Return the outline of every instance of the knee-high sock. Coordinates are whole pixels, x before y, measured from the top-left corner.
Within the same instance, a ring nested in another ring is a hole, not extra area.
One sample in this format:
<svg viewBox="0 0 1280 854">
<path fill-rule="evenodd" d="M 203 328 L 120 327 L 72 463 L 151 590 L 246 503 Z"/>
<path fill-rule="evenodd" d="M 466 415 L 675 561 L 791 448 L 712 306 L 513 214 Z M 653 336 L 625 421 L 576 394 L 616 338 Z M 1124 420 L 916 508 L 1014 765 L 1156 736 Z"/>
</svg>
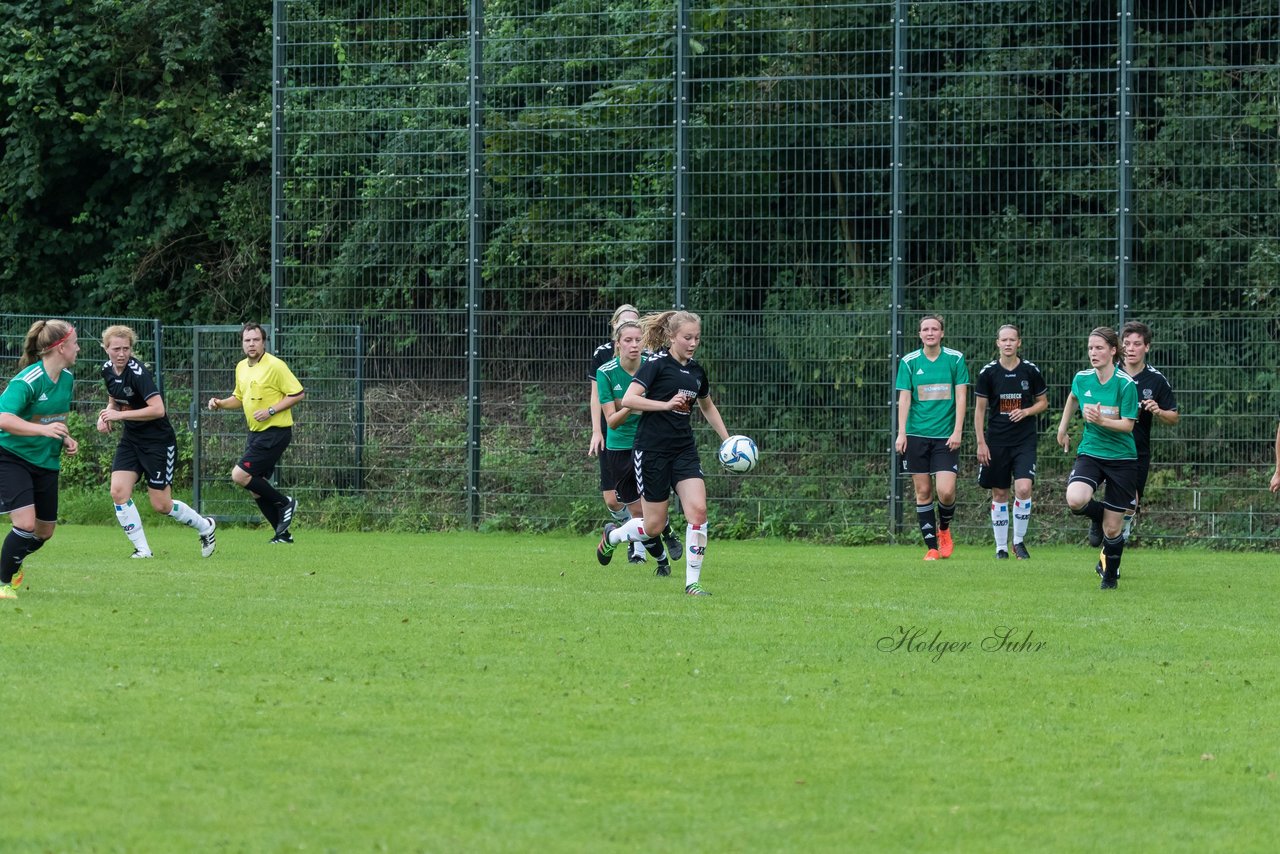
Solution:
<svg viewBox="0 0 1280 854">
<path fill-rule="evenodd" d="M 140 514 L 134 502 L 130 499 L 124 505 L 114 504 L 115 514 L 124 532 L 136 550 L 147 554 L 151 553 L 144 530 Z"/>
<path fill-rule="evenodd" d="M 255 501 L 264 517 L 273 528 L 279 523 L 279 516 L 280 506 L 263 496 L 258 496 Z"/>
<path fill-rule="evenodd" d="M 1015 498 L 1013 506 L 1013 540 L 1015 544 L 1023 542 L 1028 530 L 1032 507 L 1032 499 L 1023 500 Z"/>
<path fill-rule="evenodd" d="M 991 505 L 991 519 L 996 551 L 1007 551 L 1009 526 L 1009 508 L 1007 503 L 998 503 L 993 501 Z"/>
<path fill-rule="evenodd" d="M 197 529 L 202 534 L 207 533 L 211 526 L 206 519 L 198 514 L 194 509 L 182 502 L 176 499 L 172 501 L 173 507 L 168 516 L 189 527 Z"/>
<path fill-rule="evenodd" d="M 274 504 L 278 506 L 284 505 L 288 499 L 281 493 L 265 478 L 260 476 L 254 475 L 251 479 L 247 487 L 249 491 L 269 500 Z"/>
<path fill-rule="evenodd" d="M 35 536 L 33 531 L 29 531 L 13 527 L 0 548 L 0 584 L 6 584 L 10 582 L 22 565 L 25 558 L 42 547 L 45 541 Z"/>
<path fill-rule="evenodd" d="M 698 525 L 688 524 L 686 530 L 686 586 L 698 582 L 700 578 L 700 572 L 705 553 L 708 536 L 708 524 Z"/>
<path fill-rule="evenodd" d="M 927 549 L 934 550 L 938 548 L 937 535 L 937 522 L 934 503 L 926 505 L 917 505 L 916 509 L 919 526 Z"/>
<path fill-rule="evenodd" d="M 943 504 L 940 500 L 938 503 L 938 514 L 939 530 L 948 530 L 955 513 L 955 504 Z"/>
<path fill-rule="evenodd" d="M 1113 539 L 1104 536 L 1102 550 L 1104 565 L 1104 577 L 1115 578 L 1118 574 L 1125 543 L 1123 536 L 1118 536 Z"/>
<path fill-rule="evenodd" d="M 649 555 L 660 561 L 666 560 L 666 552 L 660 536 L 654 536 L 642 541 L 642 545 Z"/>
<path fill-rule="evenodd" d="M 610 532 L 609 539 L 610 543 L 619 544 L 627 541 L 638 542 L 645 541 L 648 537 L 643 527 L 644 522 L 643 518 L 633 518 Z"/>
</svg>

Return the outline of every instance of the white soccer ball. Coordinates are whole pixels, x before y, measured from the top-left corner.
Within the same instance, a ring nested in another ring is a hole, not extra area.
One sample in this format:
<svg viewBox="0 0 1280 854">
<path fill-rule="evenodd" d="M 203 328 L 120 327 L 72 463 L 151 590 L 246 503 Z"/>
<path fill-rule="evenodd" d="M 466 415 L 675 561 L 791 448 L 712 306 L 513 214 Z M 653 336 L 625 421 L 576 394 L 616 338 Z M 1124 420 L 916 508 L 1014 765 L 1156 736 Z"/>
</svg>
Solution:
<svg viewBox="0 0 1280 854">
<path fill-rule="evenodd" d="M 727 471 L 740 474 L 749 472 L 756 467 L 758 459 L 758 450 L 754 441 L 745 435 L 731 435 L 720 445 L 717 454 L 718 460 Z"/>
</svg>

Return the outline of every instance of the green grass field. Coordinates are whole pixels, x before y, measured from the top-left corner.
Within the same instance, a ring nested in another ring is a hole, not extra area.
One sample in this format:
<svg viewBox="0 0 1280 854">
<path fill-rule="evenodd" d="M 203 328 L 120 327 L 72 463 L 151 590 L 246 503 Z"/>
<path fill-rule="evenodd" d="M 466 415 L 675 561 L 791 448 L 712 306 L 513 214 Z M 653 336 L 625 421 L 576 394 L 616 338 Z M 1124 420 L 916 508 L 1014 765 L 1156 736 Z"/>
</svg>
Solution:
<svg viewBox="0 0 1280 854">
<path fill-rule="evenodd" d="M 597 566 L 589 536 L 331 534 L 301 529 L 294 547 L 267 547 L 262 530 L 223 529 L 215 557 L 201 561 L 193 532 L 145 515 L 157 559 L 136 562 L 117 528 L 66 526 L 30 561 L 20 600 L 0 603 L 4 658 L 3 851 L 1099 851 L 1271 851 L 1280 790 L 1276 633 L 1280 584 L 1275 555 L 1129 550 L 1118 592 L 1100 592 L 1088 548 L 1038 548 L 1030 563 L 994 563 L 987 548 L 959 546 L 953 560 L 925 565 L 918 547 L 836 548 L 772 541 L 712 542 L 702 579 L 712 598 L 683 596 L 683 562 L 664 580 L 617 557 L 608 569 Z"/>
</svg>

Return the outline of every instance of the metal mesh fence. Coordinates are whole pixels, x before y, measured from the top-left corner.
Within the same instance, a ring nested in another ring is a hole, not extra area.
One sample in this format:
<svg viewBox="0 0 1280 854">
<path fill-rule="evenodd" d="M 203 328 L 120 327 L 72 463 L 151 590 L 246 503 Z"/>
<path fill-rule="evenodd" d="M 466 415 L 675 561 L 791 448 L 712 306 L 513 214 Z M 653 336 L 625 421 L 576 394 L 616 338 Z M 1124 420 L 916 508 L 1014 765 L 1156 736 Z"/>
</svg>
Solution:
<svg viewBox="0 0 1280 854">
<path fill-rule="evenodd" d="M 947 316 L 947 344 L 966 352 L 972 373 L 993 356 L 997 326 L 1014 321 L 1050 385 L 1051 410 L 1043 417 L 1035 533 L 1041 540 L 1079 535 L 1060 498 L 1068 462 L 1051 437 L 1090 328 L 1141 318 L 1156 330 L 1151 362 L 1171 379 L 1184 417 L 1176 428 L 1157 428 L 1143 533 L 1173 539 L 1274 542 L 1280 520 L 1265 484 L 1280 395 L 1274 363 L 1280 254 L 1277 14 L 1273 2 L 1201 3 L 777 2 L 474 0 L 469 4 L 276 0 L 274 323 L 281 355 L 333 380 L 299 411 L 299 451 L 284 474 L 331 525 L 593 527 L 602 517 L 594 460 L 588 459 L 587 365 L 614 305 L 631 302 L 647 312 L 681 305 L 703 314 L 703 361 L 729 429 L 756 437 L 764 462 L 747 478 L 719 474 L 711 463 L 714 435 L 698 428 L 717 531 L 825 537 L 847 543 L 916 536 L 898 525 L 905 485 L 893 476 L 894 372 L 926 310 Z M 988 529 L 970 429 L 962 449 L 959 531 L 976 539 Z M 190 384 L 170 362 L 174 391 Z M 236 350 L 214 360 L 229 370 Z"/>
</svg>

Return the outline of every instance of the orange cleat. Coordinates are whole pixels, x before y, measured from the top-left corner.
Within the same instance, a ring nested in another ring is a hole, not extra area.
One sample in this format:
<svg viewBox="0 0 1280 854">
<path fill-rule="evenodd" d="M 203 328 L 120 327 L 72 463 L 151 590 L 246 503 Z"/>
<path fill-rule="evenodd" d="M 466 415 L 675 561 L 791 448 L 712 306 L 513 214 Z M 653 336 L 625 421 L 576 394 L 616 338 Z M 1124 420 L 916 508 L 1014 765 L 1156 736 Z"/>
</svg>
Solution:
<svg viewBox="0 0 1280 854">
<path fill-rule="evenodd" d="M 940 559 L 940 555 L 938 549 L 929 549 L 923 559 L 925 561 L 935 561 Z"/>
<path fill-rule="evenodd" d="M 944 530 L 939 530 L 937 536 L 939 547 L 938 551 L 941 558 L 949 558 L 953 553 L 954 547 L 952 537 L 948 528 Z"/>
</svg>

